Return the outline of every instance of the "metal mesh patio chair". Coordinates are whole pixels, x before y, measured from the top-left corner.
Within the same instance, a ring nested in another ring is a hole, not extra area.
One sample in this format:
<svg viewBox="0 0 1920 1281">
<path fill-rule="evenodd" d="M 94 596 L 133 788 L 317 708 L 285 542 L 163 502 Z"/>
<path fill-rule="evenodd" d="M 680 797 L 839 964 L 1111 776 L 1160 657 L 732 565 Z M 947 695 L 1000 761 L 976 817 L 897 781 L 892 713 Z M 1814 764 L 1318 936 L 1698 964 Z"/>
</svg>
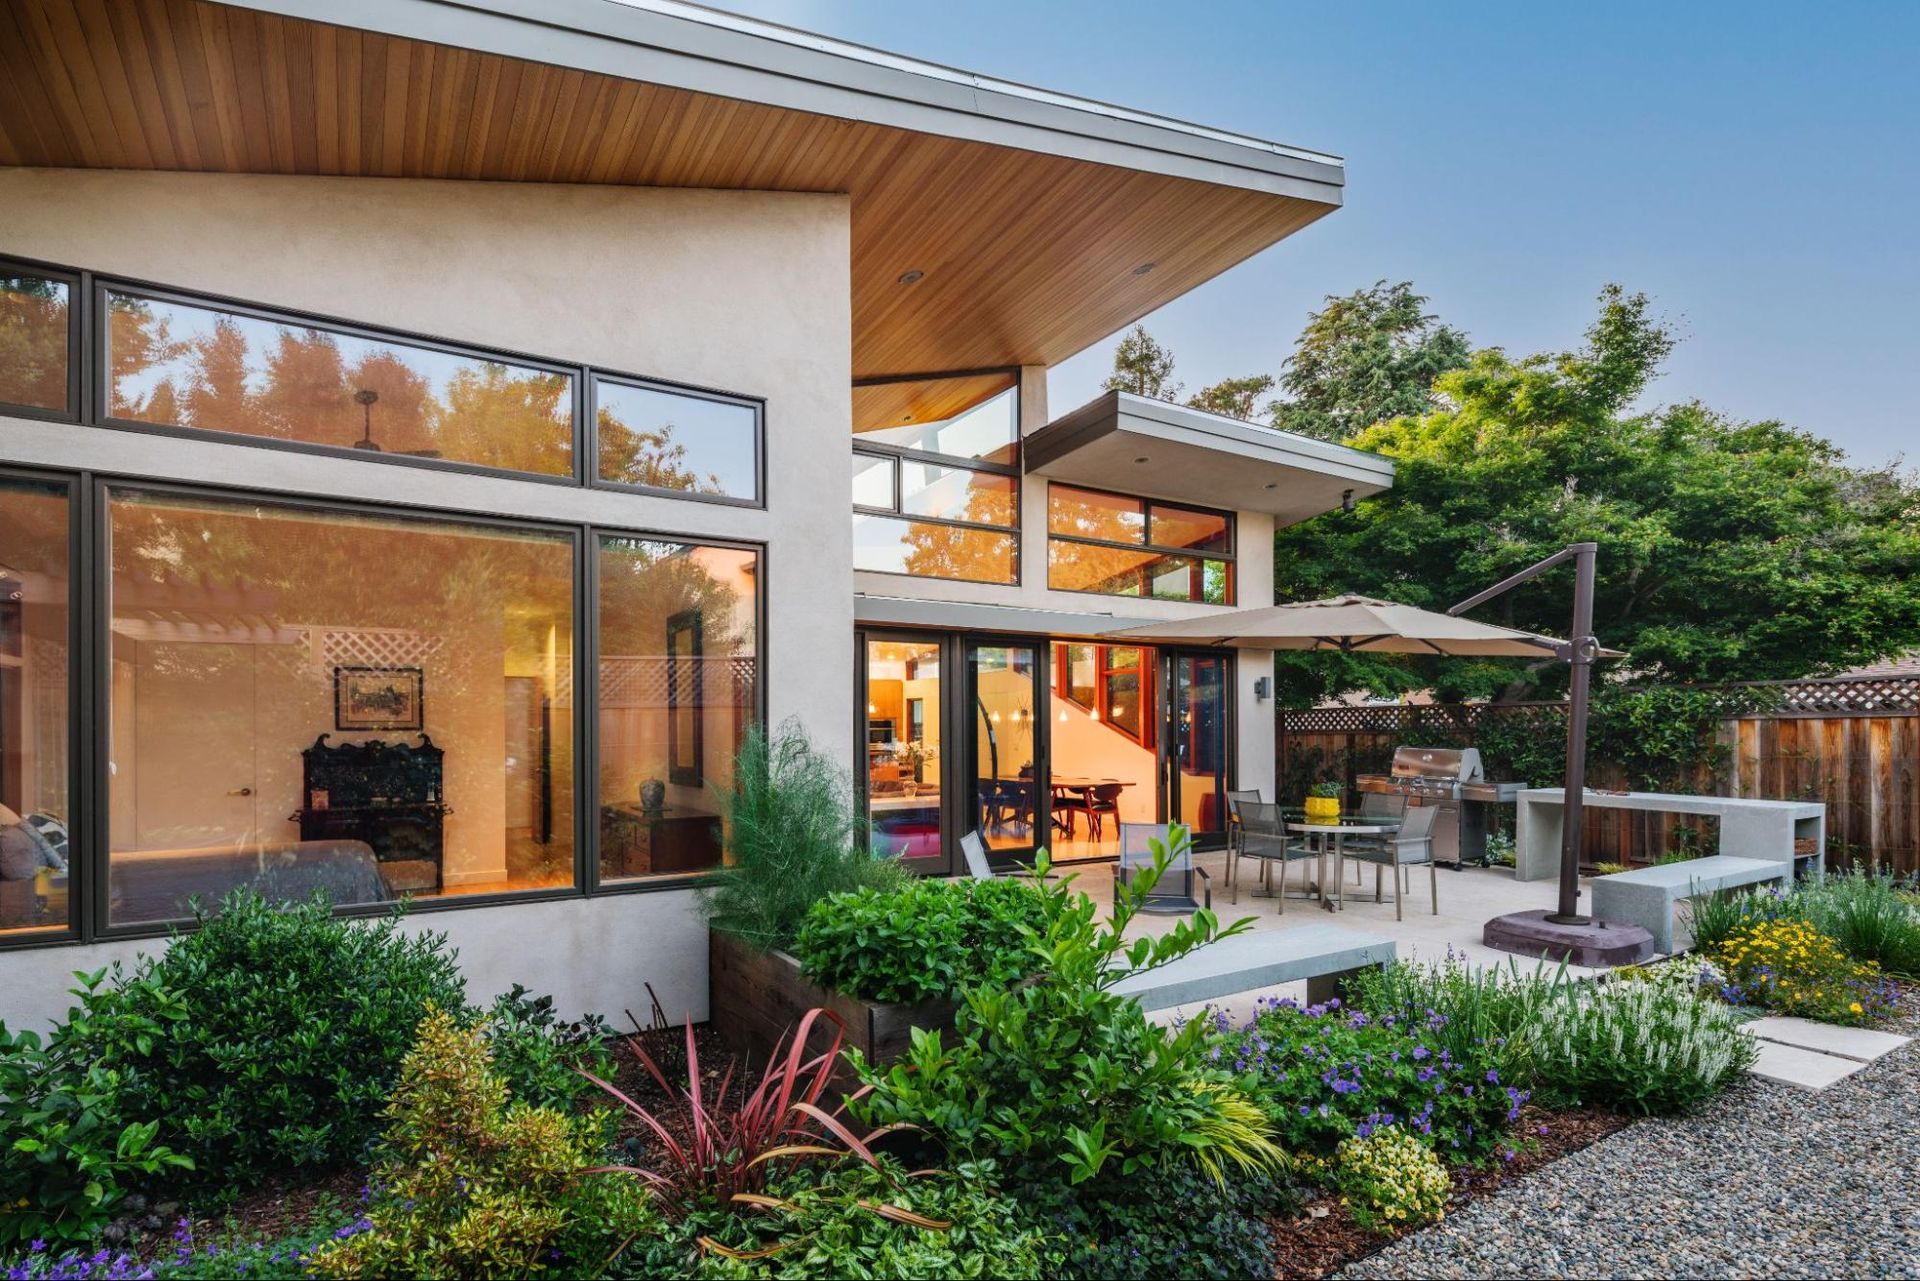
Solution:
<svg viewBox="0 0 1920 1281">
<path fill-rule="evenodd" d="M 1240 857 L 1260 860 L 1266 867 L 1279 866 L 1278 880 L 1273 889 L 1280 913 L 1284 915 L 1286 868 L 1293 862 L 1317 858 L 1319 853 L 1302 840 L 1290 838 L 1286 832 L 1280 806 L 1254 801 L 1240 805 L 1242 829 Z M 1233 902 L 1237 903 L 1238 877 L 1233 879 Z M 1302 884 L 1304 889 L 1306 873 L 1302 872 Z"/>
<path fill-rule="evenodd" d="M 1159 880 L 1141 904 L 1140 911 L 1158 914 L 1190 913 L 1204 907 L 1211 910 L 1211 885 L 1208 873 L 1194 862 L 1190 840 L 1174 845 L 1173 829 L 1182 825 L 1140 824 L 1121 822 L 1119 828 L 1119 858 L 1114 881 L 1116 904 L 1123 886 L 1129 885 L 1137 871 L 1152 866 L 1155 860 L 1152 843 L 1158 840 L 1168 849 L 1176 851 Z"/>
<path fill-rule="evenodd" d="M 1359 863 L 1373 863 L 1376 867 L 1376 902 L 1381 900 L 1382 876 L 1387 868 L 1393 868 L 1396 886 L 1396 920 L 1404 919 L 1404 896 L 1410 885 L 1409 867 L 1423 862 L 1429 866 L 1433 913 L 1437 915 L 1437 870 L 1432 854 L 1431 833 L 1440 808 L 1434 806 L 1409 807 L 1398 831 L 1388 836 L 1371 839 L 1365 843 L 1349 842 L 1343 856 Z"/>
<path fill-rule="evenodd" d="M 1262 800 L 1260 792 L 1252 790 L 1230 790 L 1225 793 L 1228 815 L 1226 830 L 1226 870 L 1228 886 L 1237 894 L 1237 867 L 1240 851 L 1240 806 L 1245 803 L 1256 803 Z"/>
</svg>

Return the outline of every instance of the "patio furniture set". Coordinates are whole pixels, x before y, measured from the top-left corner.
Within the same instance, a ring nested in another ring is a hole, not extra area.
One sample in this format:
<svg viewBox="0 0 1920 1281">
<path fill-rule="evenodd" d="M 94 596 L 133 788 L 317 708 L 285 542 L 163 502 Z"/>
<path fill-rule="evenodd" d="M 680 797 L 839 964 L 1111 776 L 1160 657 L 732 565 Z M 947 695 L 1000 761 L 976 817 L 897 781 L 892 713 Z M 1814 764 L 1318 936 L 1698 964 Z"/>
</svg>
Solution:
<svg viewBox="0 0 1920 1281">
<path fill-rule="evenodd" d="M 1431 805 L 1408 806 L 1405 797 L 1372 793 L 1364 795 L 1359 813 L 1330 820 L 1312 820 L 1262 800 L 1258 791 L 1229 792 L 1228 879 L 1237 904 L 1242 859 L 1258 861 L 1262 885 L 1255 895 L 1275 897 L 1279 913 L 1285 914 L 1287 868 L 1301 862 L 1301 891 L 1332 911 L 1344 910 L 1346 861 L 1375 865 L 1375 902 L 1383 901 L 1383 885 L 1388 869 L 1392 869 L 1396 919 L 1404 919 L 1404 898 L 1411 889 L 1411 869 L 1422 864 L 1428 866 L 1433 913 L 1438 914 L 1438 882 L 1433 844 L 1434 825 L 1441 810 Z M 1309 859 L 1315 863 L 1315 879 L 1309 886 L 1304 865 Z M 1328 858 L 1334 860 L 1333 878 L 1325 876 Z M 1278 884 L 1274 885 L 1272 871 L 1279 866 Z"/>
</svg>

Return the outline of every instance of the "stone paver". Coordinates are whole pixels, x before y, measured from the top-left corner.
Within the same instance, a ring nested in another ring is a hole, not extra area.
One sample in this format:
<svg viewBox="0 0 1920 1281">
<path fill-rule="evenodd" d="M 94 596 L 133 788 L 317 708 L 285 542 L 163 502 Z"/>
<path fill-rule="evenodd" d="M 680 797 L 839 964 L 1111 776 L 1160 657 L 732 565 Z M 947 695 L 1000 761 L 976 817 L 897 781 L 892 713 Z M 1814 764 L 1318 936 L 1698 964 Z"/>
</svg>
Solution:
<svg viewBox="0 0 1920 1281">
<path fill-rule="evenodd" d="M 1861 1061 L 1760 1039 L 1758 1057 L 1749 1070 L 1752 1075 L 1783 1084 L 1817 1091 L 1824 1090 L 1860 1070 L 1864 1065 Z"/>
<path fill-rule="evenodd" d="M 1910 1038 L 1874 1029 L 1831 1025 L 1795 1017 L 1767 1016 L 1752 1021 L 1745 1025 L 1750 1032 L 1764 1040 L 1864 1062 L 1873 1061 L 1908 1043 Z"/>
</svg>

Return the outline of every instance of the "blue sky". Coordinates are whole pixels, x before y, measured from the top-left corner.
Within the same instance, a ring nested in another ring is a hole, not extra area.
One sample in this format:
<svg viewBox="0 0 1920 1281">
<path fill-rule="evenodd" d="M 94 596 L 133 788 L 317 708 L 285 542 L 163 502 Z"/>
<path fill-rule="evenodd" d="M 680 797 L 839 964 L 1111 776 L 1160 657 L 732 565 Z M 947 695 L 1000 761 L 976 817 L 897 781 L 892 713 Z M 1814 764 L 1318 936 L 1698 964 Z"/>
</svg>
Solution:
<svg viewBox="0 0 1920 1281">
<path fill-rule="evenodd" d="M 1738 418 L 1777 418 L 1835 439 L 1863 464 L 1920 453 L 1912 375 L 1920 354 L 1920 3 L 1802 4 L 1319 3 L 1096 0 L 719 0 L 721 7 L 926 59 L 1346 156 L 1347 207 L 1148 318 L 1190 390 L 1225 376 L 1277 369 L 1319 299 L 1382 279 L 1412 279 L 1440 314 L 1482 344 L 1521 353 L 1576 344 L 1606 281 L 1647 292 L 1685 339 L 1649 400 L 1699 399 Z M 1107 367 L 1110 340 L 1054 370 L 1049 398 L 1058 412 L 1091 397 Z"/>
</svg>

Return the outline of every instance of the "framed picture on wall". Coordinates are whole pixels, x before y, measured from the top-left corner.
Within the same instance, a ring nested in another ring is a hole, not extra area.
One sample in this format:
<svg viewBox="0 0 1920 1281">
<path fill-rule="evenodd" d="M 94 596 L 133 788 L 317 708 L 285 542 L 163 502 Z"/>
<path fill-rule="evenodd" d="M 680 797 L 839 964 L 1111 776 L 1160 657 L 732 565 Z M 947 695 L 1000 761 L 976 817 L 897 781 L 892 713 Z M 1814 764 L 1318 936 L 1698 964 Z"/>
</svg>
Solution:
<svg viewBox="0 0 1920 1281">
<path fill-rule="evenodd" d="M 423 670 L 415 667 L 382 667 L 336 666 L 334 670 L 335 728 L 342 731 L 393 730 L 419 731 L 423 728 Z"/>
<path fill-rule="evenodd" d="M 668 722 L 668 771 L 670 781 L 678 785 L 701 786 L 704 778 L 702 706 L 702 621 L 700 611 L 694 608 L 668 617 L 666 629 Z"/>
</svg>

